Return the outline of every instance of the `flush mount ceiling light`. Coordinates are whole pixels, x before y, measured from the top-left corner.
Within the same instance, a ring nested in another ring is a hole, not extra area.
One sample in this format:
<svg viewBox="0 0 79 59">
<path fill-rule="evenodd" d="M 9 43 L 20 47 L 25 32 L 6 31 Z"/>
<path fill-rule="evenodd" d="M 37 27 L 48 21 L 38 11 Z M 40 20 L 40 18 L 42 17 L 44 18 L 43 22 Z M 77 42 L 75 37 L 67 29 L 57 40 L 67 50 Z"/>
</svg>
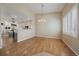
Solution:
<svg viewBox="0 0 79 59">
<path fill-rule="evenodd" d="M 41 4 L 41 15 L 39 16 L 41 16 L 39 20 L 37 21 L 40 22 L 46 22 L 46 19 L 44 17 L 44 8 L 45 8 L 44 4 Z"/>
</svg>

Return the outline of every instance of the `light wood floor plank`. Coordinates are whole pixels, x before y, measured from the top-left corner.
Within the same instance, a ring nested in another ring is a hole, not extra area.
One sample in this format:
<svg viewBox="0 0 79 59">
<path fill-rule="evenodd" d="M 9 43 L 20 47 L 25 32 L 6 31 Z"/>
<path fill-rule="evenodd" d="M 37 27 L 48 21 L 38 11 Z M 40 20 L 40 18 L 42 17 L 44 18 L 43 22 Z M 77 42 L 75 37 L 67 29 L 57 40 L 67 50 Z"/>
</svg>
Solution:
<svg viewBox="0 0 79 59">
<path fill-rule="evenodd" d="M 18 43 L 13 43 L 12 45 L 8 46 L 5 48 L 1 49 L 1 55 L 5 55 L 14 56 L 29 56 L 33 55 L 37 53 L 43 52 L 47 52 L 53 55 L 59 56 L 63 55 L 67 56 L 71 56 L 75 55 L 63 42 L 59 39 L 60 40 L 56 39 L 48 38 L 39 37 L 36 37 L 26 40 L 23 41 Z"/>
</svg>

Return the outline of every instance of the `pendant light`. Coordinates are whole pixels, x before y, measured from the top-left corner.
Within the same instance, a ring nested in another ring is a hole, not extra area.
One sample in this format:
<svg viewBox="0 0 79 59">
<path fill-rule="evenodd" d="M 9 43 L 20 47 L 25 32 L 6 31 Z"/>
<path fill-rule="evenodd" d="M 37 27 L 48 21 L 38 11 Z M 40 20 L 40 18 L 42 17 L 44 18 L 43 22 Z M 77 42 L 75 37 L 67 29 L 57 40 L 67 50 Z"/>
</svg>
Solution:
<svg viewBox="0 0 79 59">
<path fill-rule="evenodd" d="M 39 20 L 37 21 L 40 22 L 44 22 L 42 23 L 46 22 L 46 19 L 44 17 L 44 6 L 45 8 L 44 4 L 41 4 L 41 15 L 39 16 L 41 16 Z"/>
</svg>

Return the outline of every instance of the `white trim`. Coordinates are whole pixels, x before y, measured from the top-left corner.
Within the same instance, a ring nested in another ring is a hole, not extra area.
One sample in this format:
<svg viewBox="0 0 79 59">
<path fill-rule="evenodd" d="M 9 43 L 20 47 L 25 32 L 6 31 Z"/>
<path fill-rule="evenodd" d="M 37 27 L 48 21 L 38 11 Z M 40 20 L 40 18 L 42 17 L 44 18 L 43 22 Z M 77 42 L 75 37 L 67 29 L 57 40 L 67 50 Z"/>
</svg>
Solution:
<svg viewBox="0 0 79 59">
<path fill-rule="evenodd" d="M 19 40 L 16 41 L 19 42 L 26 40 L 26 37 L 25 39 Z"/>
<path fill-rule="evenodd" d="M 16 41 L 19 42 L 32 38 L 36 36 L 32 36 L 27 38 L 26 38 Z"/>
<path fill-rule="evenodd" d="M 35 37 L 40 37 L 51 38 L 58 39 L 62 39 L 57 37 L 53 37 L 43 36 L 38 36 L 38 35 Z"/>
<path fill-rule="evenodd" d="M 26 38 L 28 39 L 25 38 L 21 40 L 16 41 L 19 42 L 32 38 L 35 37 L 41 37 L 50 38 L 57 39 L 61 39 L 56 37 L 52 37 L 42 36 L 33 36 L 31 37 Z"/>
<path fill-rule="evenodd" d="M 69 46 L 62 38 L 62 41 L 73 51 L 78 57 L 79 55 L 76 51 L 74 51 L 74 50 L 71 46 L 70 48 L 70 44 Z"/>
</svg>

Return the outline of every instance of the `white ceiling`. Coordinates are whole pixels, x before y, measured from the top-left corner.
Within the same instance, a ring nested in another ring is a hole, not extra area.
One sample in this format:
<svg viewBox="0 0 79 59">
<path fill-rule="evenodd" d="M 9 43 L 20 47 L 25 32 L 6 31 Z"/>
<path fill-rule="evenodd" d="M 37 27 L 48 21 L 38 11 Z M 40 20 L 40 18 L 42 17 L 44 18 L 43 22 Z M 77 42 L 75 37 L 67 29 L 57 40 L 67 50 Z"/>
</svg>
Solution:
<svg viewBox="0 0 79 59">
<path fill-rule="evenodd" d="M 26 4 L 26 8 L 27 8 L 34 13 L 45 13 L 57 12 L 61 12 L 65 4 L 63 3 L 43 3 L 44 7 L 43 8 L 41 7 L 42 3 L 32 4 L 34 3 L 30 4 Z M 43 9 L 43 12 L 42 11 Z"/>
<path fill-rule="evenodd" d="M 44 6 L 42 10 L 41 5 L 43 4 L 41 3 L 8 3 L 4 4 L 0 4 L 1 5 L 5 6 L 6 8 L 10 8 L 11 6 L 11 9 L 21 8 L 19 10 L 25 9 L 26 11 L 28 8 L 29 11 L 35 13 L 33 14 L 41 13 L 46 13 L 57 12 L 61 12 L 65 4 L 66 3 L 43 3 Z M 43 12 L 41 11 L 43 10 Z"/>
</svg>

